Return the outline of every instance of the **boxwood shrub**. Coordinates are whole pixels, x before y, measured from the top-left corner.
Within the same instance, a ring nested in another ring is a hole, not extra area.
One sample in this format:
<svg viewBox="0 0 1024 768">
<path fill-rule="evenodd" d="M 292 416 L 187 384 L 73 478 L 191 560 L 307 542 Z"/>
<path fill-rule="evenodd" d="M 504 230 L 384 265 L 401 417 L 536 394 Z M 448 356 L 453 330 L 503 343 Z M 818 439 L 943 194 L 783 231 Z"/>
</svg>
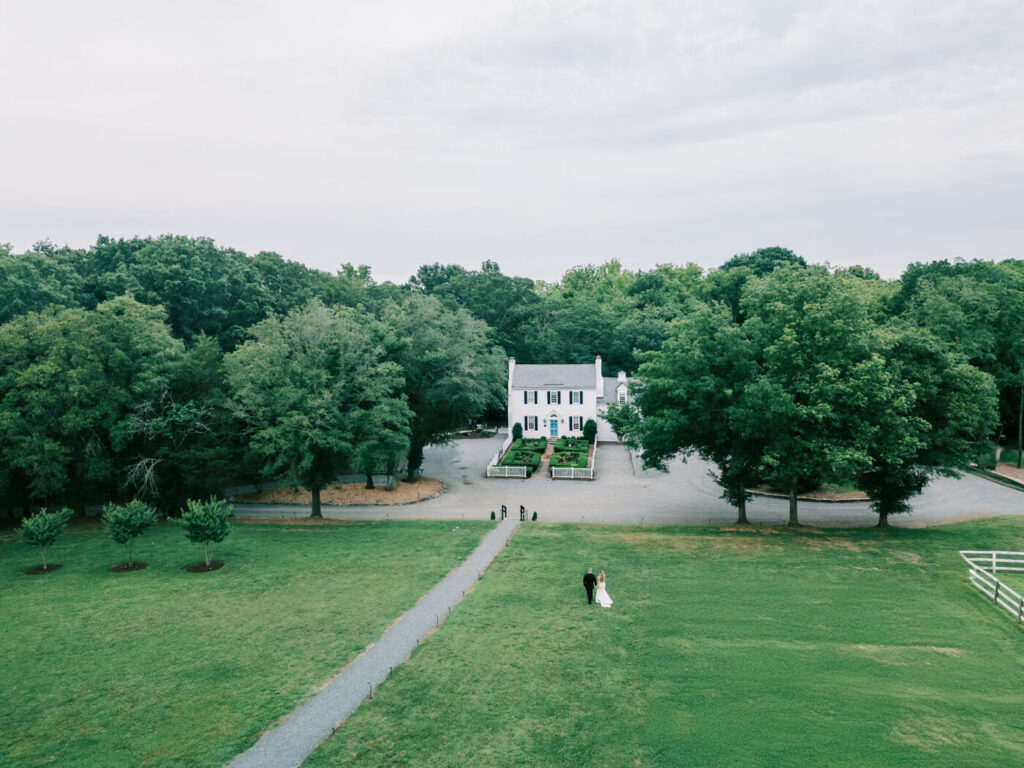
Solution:
<svg viewBox="0 0 1024 768">
<path fill-rule="evenodd" d="M 541 454 L 537 452 L 533 451 L 518 450 L 510 449 L 500 464 L 504 466 L 526 466 L 527 470 L 527 476 L 530 476 L 535 469 L 540 465 L 541 459 Z"/>
<path fill-rule="evenodd" d="M 557 440 L 554 447 L 554 452 L 581 452 L 586 453 L 589 449 L 589 444 L 584 438 L 562 437 Z"/>
<path fill-rule="evenodd" d="M 588 456 L 587 452 L 567 451 L 562 452 L 556 452 L 551 456 L 550 466 L 554 468 L 559 467 L 586 468 L 588 465 Z"/>
<path fill-rule="evenodd" d="M 524 438 L 514 441 L 510 446 L 510 451 L 522 450 L 527 451 L 533 451 L 542 453 L 546 450 L 547 444 L 547 440 L 543 438 Z"/>
</svg>

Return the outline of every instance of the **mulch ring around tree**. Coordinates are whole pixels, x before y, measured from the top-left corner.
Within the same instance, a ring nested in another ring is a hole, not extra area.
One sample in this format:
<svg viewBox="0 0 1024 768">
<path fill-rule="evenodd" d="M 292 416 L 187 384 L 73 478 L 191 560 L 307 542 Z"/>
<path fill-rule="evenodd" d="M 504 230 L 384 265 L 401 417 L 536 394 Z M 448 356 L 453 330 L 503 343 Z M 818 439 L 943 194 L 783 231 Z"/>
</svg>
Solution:
<svg viewBox="0 0 1024 768">
<path fill-rule="evenodd" d="M 218 560 L 212 560 L 208 567 L 205 562 L 199 562 L 186 566 L 184 570 L 190 573 L 200 573 L 218 570 L 225 566 L 225 562 Z"/>
<path fill-rule="evenodd" d="M 143 570 L 148 567 L 148 563 L 136 561 L 131 564 L 126 562 L 115 565 L 108 568 L 108 571 L 114 573 L 137 571 Z"/>
<path fill-rule="evenodd" d="M 31 567 L 25 570 L 28 575 L 34 575 L 47 574 L 62 567 L 62 564 L 48 564 L 45 568 L 41 565 Z"/>
</svg>

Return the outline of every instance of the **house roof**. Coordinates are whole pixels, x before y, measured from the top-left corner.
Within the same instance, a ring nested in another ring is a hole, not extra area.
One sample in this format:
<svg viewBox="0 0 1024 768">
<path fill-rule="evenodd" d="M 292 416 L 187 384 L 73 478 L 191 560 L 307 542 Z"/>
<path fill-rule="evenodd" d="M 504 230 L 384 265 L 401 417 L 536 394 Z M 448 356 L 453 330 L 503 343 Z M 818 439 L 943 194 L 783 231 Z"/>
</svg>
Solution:
<svg viewBox="0 0 1024 768">
<path fill-rule="evenodd" d="M 613 402 L 617 400 L 617 388 L 621 382 L 617 377 L 603 377 L 604 381 L 604 396 L 597 398 L 598 402 L 602 402 L 606 400 Z"/>
<path fill-rule="evenodd" d="M 524 389 L 537 388 L 560 388 L 595 389 L 595 364 L 516 364 L 513 370 L 511 387 Z"/>
</svg>

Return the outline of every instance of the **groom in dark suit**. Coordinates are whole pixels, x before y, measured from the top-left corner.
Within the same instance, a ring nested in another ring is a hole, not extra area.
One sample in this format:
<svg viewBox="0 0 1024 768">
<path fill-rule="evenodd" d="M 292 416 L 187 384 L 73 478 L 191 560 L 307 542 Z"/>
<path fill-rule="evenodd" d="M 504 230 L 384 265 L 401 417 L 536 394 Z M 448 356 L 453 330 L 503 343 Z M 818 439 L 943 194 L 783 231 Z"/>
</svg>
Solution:
<svg viewBox="0 0 1024 768">
<path fill-rule="evenodd" d="M 588 604 L 592 604 L 593 602 L 594 591 L 597 581 L 592 568 L 588 568 L 587 572 L 583 578 L 583 583 L 587 596 Z"/>
</svg>

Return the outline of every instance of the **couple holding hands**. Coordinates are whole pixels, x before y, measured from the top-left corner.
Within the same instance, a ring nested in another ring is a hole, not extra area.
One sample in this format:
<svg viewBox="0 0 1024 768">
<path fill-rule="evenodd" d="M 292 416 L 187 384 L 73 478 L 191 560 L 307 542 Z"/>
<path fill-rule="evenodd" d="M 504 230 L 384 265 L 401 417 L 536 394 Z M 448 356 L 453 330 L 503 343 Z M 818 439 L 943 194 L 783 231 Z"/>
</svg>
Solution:
<svg viewBox="0 0 1024 768">
<path fill-rule="evenodd" d="M 583 583 L 587 596 L 588 604 L 592 604 L 595 600 L 601 606 L 606 608 L 611 607 L 613 601 L 607 591 L 604 570 L 600 570 L 596 578 L 593 573 L 593 568 L 589 568 L 583 578 Z"/>
</svg>

